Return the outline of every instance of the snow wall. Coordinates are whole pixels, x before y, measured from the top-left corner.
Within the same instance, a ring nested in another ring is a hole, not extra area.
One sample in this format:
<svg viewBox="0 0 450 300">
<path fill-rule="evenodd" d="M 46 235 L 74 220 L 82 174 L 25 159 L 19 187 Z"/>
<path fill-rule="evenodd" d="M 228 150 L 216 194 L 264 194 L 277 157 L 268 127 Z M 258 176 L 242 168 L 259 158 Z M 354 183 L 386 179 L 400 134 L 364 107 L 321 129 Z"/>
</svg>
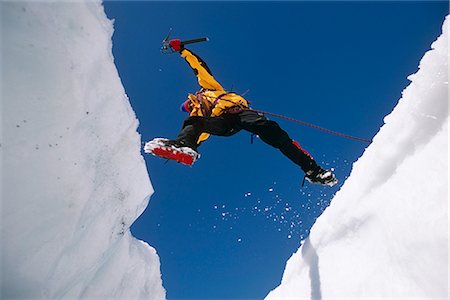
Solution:
<svg viewBox="0 0 450 300">
<path fill-rule="evenodd" d="M 426 53 L 420 63 L 419 71 L 408 78 L 413 82 L 404 90 L 398 105 L 385 119 L 385 123 L 363 155 L 354 165 L 350 176 L 324 213 L 313 226 L 310 236 L 288 261 L 280 286 L 268 294 L 267 299 L 322 299 L 330 298 L 353 299 L 369 298 L 424 299 L 448 299 L 448 244 L 449 240 L 448 205 L 449 187 L 448 112 L 448 39 L 450 18 L 446 17 L 443 28 L 443 33 L 432 45 L 432 49 Z"/>
<path fill-rule="evenodd" d="M 153 248 L 131 236 L 129 227 L 145 208 L 153 191 L 140 150 L 140 137 L 136 131 L 138 123 L 119 78 L 112 56 L 112 22 L 108 20 L 100 2 L 1 2 L 1 70 L 2 80 L 1 109 L 2 113 L 1 164 L 2 175 L 1 204 L 1 299 L 17 298 L 82 299 L 96 298 L 121 299 L 165 299 L 161 278 L 159 258 Z"/>
</svg>

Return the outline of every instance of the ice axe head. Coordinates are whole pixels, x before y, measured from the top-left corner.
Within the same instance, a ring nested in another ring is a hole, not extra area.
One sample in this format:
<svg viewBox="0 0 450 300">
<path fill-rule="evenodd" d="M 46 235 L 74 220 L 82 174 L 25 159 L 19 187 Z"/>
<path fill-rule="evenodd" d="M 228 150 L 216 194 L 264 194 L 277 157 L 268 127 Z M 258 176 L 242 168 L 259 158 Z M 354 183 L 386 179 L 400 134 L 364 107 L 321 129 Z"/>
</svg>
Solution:
<svg viewBox="0 0 450 300">
<path fill-rule="evenodd" d="M 162 42 L 161 52 L 165 54 L 170 54 L 176 52 L 171 48 L 169 40 L 172 29 L 171 27 L 167 35 L 163 41 Z"/>
<path fill-rule="evenodd" d="M 161 48 L 161 52 L 165 54 L 170 54 L 175 52 L 170 46 L 169 42 L 163 42 L 163 44 Z"/>
</svg>

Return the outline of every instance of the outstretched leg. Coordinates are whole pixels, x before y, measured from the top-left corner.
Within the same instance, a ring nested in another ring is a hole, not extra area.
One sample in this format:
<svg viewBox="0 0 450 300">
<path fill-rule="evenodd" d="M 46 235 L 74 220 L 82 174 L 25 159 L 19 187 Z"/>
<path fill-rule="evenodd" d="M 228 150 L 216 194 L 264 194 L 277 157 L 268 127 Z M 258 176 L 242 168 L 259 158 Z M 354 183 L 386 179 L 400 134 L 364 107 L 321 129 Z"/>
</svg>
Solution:
<svg viewBox="0 0 450 300">
<path fill-rule="evenodd" d="M 264 142 L 278 149 L 287 157 L 296 164 L 300 166 L 305 173 L 312 170 L 318 169 L 319 167 L 311 155 L 298 144 L 299 143 L 290 138 L 286 131 L 283 130 L 276 122 L 269 120 L 263 115 L 254 111 L 248 110 L 239 113 L 239 121 L 240 125 L 243 129 L 258 135 Z"/>
<path fill-rule="evenodd" d="M 269 120 L 263 115 L 253 111 L 249 110 L 239 113 L 239 126 L 244 129 L 258 135 L 263 141 L 272 146 L 279 149 L 282 153 L 292 161 L 301 167 L 301 168 L 305 173 L 305 178 L 314 183 L 318 183 L 331 186 L 335 185 L 337 181 L 334 174 L 330 171 L 322 169 L 315 161 L 311 155 L 299 145 L 296 141 L 292 140 L 289 136 L 276 122 Z"/>
</svg>

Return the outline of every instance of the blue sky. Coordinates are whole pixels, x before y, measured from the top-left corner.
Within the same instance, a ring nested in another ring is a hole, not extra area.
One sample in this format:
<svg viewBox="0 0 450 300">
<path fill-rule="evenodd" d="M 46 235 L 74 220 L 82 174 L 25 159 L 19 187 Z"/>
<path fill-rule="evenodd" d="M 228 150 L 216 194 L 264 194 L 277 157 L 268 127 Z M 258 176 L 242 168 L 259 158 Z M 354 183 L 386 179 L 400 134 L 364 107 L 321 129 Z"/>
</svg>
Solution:
<svg viewBox="0 0 450 300">
<path fill-rule="evenodd" d="M 175 137 L 186 115 L 178 110 L 188 93 L 198 90 L 196 78 L 179 54 L 165 55 L 160 52 L 161 41 L 172 27 L 174 38 L 189 39 L 207 36 L 211 41 L 189 47 L 206 61 L 218 81 L 226 88 L 246 95 L 255 108 L 282 114 L 338 131 L 369 139 L 374 136 L 408 84 L 407 76 L 415 72 L 421 57 L 440 33 L 444 17 L 448 12 L 448 2 L 352 2 L 105 2 L 107 15 L 115 20 L 115 32 L 113 38 L 113 54 L 125 89 L 140 122 L 139 131 L 144 141 L 157 137 Z M 163 280 L 168 299 L 262 298 L 280 282 L 286 261 L 296 251 L 317 217 L 325 210 L 340 186 L 330 188 L 308 185 L 301 187 L 302 171 L 276 150 L 257 140 L 251 145 L 249 133 L 242 132 L 230 138 L 212 137 L 199 148 L 202 158 L 191 168 L 149 156 L 144 156 L 155 191 L 147 209 L 132 227 L 133 234 L 156 248 L 160 257 Z M 331 135 L 290 122 L 273 118 L 325 167 L 334 167 L 341 182 L 350 174 L 352 164 L 363 152 L 367 144 Z"/>
</svg>

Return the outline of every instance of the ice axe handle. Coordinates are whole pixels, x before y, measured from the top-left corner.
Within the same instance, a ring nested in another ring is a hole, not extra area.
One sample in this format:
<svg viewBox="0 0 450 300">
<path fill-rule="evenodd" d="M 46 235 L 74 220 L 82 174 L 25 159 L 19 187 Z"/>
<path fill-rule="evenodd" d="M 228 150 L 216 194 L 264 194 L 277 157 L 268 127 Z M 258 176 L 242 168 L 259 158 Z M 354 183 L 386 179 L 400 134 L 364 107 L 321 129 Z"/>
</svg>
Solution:
<svg viewBox="0 0 450 300">
<path fill-rule="evenodd" d="M 184 45 L 196 43 L 200 42 L 209 41 L 209 39 L 207 38 L 197 38 L 199 39 L 195 39 L 184 41 L 181 42 L 181 45 Z"/>
<path fill-rule="evenodd" d="M 162 43 L 161 52 L 165 54 L 171 54 L 179 51 L 180 50 L 178 46 L 178 49 L 176 50 L 174 49 L 171 44 L 171 41 L 179 43 L 180 48 L 187 44 L 199 43 L 200 42 L 209 41 L 209 39 L 207 38 L 201 38 L 183 41 L 179 41 L 178 39 L 174 40 L 168 41 L 166 36 L 166 38 Z"/>
</svg>

